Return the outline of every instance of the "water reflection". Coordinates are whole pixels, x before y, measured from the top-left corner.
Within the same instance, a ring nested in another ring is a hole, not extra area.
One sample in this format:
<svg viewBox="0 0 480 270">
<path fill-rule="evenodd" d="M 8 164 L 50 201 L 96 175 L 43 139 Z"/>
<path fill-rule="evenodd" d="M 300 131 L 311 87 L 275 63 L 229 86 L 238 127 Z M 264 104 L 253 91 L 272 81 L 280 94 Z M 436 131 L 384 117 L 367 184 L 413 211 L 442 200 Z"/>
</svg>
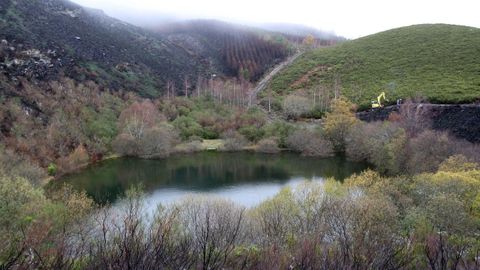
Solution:
<svg viewBox="0 0 480 270">
<path fill-rule="evenodd" d="M 197 194 L 217 196 L 227 198 L 246 206 L 252 206 L 275 194 L 283 187 L 287 185 L 293 185 L 306 179 L 317 181 L 331 177 L 340 181 L 356 172 L 360 172 L 366 168 L 365 164 L 349 162 L 339 157 L 326 159 L 308 158 L 302 157 L 292 153 L 285 153 L 278 155 L 268 155 L 249 153 L 226 153 L 205 152 L 188 155 L 180 155 L 161 160 L 145 160 L 129 158 L 110 160 L 89 167 L 79 173 L 67 176 L 58 183 L 66 182 L 80 190 L 84 190 L 99 203 L 114 202 L 132 185 L 141 184 L 147 193 L 147 203 L 154 205 L 158 203 L 168 203 L 176 201 L 188 194 Z"/>
</svg>

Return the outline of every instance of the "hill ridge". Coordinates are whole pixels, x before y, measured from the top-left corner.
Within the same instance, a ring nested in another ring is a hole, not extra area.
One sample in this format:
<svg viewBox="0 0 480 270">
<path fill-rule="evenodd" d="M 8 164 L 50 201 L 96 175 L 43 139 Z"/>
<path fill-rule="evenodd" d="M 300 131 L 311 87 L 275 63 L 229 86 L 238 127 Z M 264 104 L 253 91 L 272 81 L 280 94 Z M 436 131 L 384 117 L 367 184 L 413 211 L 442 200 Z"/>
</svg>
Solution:
<svg viewBox="0 0 480 270">
<path fill-rule="evenodd" d="M 480 84 L 480 29 L 472 27 L 442 24 L 422 24 L 393 29 L 342 43 L 332 47 L 315 50 L 307 53 L 298 59 L 290 66 L 273 79 L 269 88 L 281 96 L 300 90 L 309 90 L 320 85 L 333 91 L 333 84 L 338 83 L 343 94 L 364 108 L 369 106 L 369 102 L 377 96 L 381 91 L 385 91 L 391 100 L 402 98 L 420 96 L 425 97 L 434 103 L 452 103 L 473 102 L 479 98 Z"/>
</svg>

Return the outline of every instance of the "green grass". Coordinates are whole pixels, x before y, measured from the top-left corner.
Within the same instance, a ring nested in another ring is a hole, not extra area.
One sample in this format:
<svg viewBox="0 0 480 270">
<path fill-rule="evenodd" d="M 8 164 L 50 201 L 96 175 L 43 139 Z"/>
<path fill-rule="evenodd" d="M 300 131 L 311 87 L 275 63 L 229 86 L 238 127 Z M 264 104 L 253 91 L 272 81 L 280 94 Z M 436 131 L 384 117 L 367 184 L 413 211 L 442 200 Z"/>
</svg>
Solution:
<svg viewBox="0 0 480 270">
<path fill-rule="evenodd" d="M 401 98 L 420 96 L 428 98 L 433 103 L 452 103 L 471 102 L 480 99 L 480 29 L 470 27 L 438 24 L 434 25 L 417 25 L 390 30 L 362 38 L 346 42 L 333 47 L 315 50 L 305 54 L 273 79 L 270 85 L 271 90 L 282 96 L 299 89 L 312 89 L 319 85 L 332 89 L 336 78 L 340 85 L 341 93 L 363 107 L 367 106 L 381 91 L 385 91 L 391 101 Z"/>
</svg>

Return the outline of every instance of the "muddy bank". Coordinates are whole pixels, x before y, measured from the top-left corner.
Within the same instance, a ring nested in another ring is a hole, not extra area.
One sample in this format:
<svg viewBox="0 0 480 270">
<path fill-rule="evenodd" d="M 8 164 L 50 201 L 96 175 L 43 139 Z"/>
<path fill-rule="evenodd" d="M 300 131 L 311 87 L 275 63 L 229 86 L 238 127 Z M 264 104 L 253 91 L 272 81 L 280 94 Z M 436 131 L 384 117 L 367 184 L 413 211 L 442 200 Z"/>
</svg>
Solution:
<svg viewBox="0 0 480 270">
<path fill-rule="evenodd" d="M 431 127 L 436 130 L 448 131 L 453 135 L 459 138 L 465 139 L 471 142 L 480 143 L 480 104 L 465 104 L 461 105 L 439 104 L 415 104 L 413 110 L 417 113 L 425 116 L 431 119 Z M 389 106 L 384 108 L 357 113 L 357 117 L 362 120 L 367 122 L 376 121 L 382 121 L 387 119 L 392 112 L 397 112 L 400 110 L 400 106 Z"/>
</svg>

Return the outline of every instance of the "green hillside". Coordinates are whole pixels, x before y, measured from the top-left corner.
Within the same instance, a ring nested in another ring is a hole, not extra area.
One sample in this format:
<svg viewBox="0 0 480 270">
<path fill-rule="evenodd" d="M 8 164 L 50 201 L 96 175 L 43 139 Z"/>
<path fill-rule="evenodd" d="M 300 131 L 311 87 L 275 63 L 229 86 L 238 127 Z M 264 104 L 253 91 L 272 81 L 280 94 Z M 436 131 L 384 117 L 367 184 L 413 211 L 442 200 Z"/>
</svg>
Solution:
<svg viewBox="0 0 480 270">
<path fill-rule="evenodd" d="M 332 91 L 336 81 L 342 93 L 364 108 L 383 90 L 391 101 L 401 98 L 420 96 L 428 98 L 430 102 L 441 103 L 449 103 L 470 102 L 480 99 L 480 29 L 470 27 L 439 24 L 432 25 L 418 25 L 394 29 L 343 43 L 333 47 L 320 49 L 308 52 L 272 80 L 270 87 L 277 95 L 283 96 L 296 90 L 304 90 L 317 89 L 321 86 Z"/>
</svg>

